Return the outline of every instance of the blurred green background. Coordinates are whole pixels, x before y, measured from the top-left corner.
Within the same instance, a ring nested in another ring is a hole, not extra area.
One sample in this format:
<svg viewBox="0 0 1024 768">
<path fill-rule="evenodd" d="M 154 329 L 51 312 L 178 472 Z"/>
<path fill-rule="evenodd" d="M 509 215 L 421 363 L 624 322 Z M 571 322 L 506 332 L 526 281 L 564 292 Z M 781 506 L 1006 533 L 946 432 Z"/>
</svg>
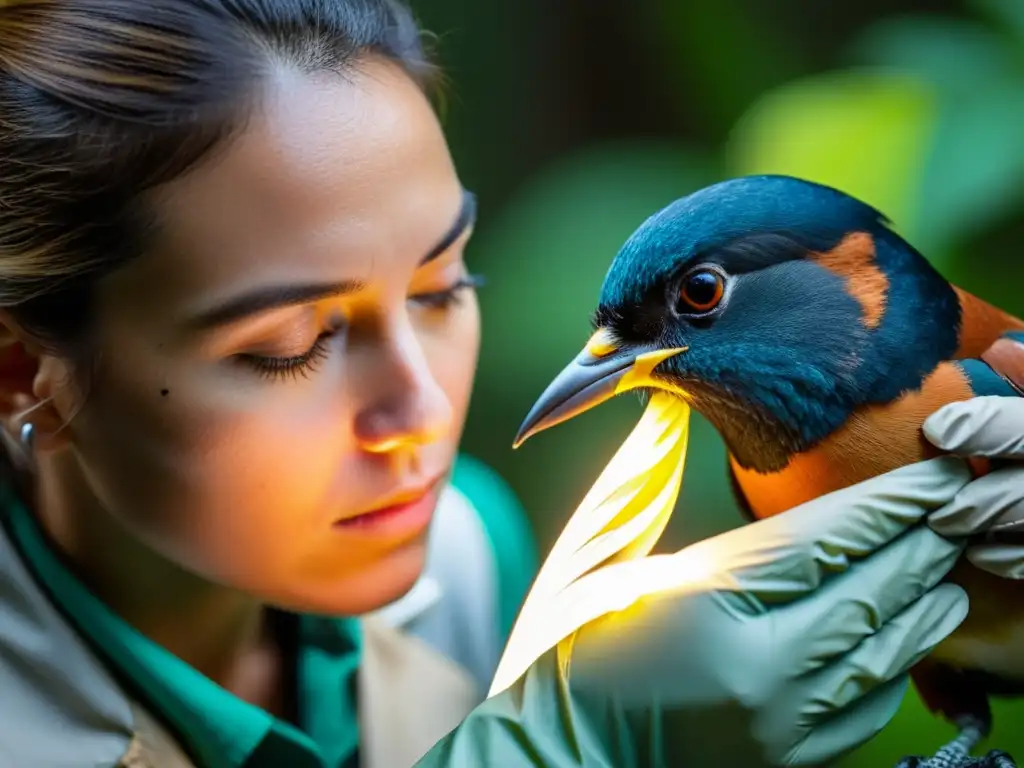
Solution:
<svg viewBox="0 0 1024 768">
<path fill-rule="evenodd" d="M 875 205 L 954 282 L 1011 311 L 1024 314 L 1024 261 L 1017 253 L 1024 236 L 1024 0 L 630 0 L 413 0 L 424 25 L 433 31 L 450 83 L 443 111 L 446 129 L 465 184 L 478 193 L 482 215 L 468 258 L 489 280 L 481 295 L 484 323 L 482 361 L 464 447 L 499 470 L 517 490 L 529 511 L 543 552 L 641 413 L 636 399 L 618 399 L 511 452 L 510 440 L 535 397 L 584 342 L 601 281 L 618 246 L 651 212 L 718 178 L 761 172 L 789 173 L 836 186 Z M 716 435 L 697 418 L 679 508 L 661 546 L 673 548 L 739 524 L 726 481 L 724 450 Z M 912 693 L 890 728 L 841 764 L 879 768 L 908 753 L 929 753 L 952 734 L 951 728 L 929 716 Z M 997 729 L 988 743 L 1024 758 L 1024 735 L 1016 728 L 1024 703 L 996 706 Z"/>
</svg>

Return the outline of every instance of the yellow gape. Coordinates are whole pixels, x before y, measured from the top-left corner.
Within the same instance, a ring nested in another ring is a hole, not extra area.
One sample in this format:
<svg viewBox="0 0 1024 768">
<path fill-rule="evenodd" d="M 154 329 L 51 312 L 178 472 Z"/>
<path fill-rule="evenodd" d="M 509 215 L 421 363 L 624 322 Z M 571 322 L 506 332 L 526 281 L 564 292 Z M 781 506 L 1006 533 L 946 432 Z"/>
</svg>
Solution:
<svg viewBox="0 0 1024 768">
<path fill-rule="evenodd" d="M 581 626 L 606 614 L 626 609 L 643 596 L 704 580 L 708 569 L 697 553 L 646 557 L 664 530 L 674 507 L 682 481 L 689 431 L 690 407 L 679 395 L 655 391 L 637 426 L 607 465 L 562 532 L 536 578 L 513 629 L 488 695 L 492 696 L 508 688 L 545 652 L 558 645 L 561 664 L 567 662 L 572 642 L 562 643 Z"/>
</svg>

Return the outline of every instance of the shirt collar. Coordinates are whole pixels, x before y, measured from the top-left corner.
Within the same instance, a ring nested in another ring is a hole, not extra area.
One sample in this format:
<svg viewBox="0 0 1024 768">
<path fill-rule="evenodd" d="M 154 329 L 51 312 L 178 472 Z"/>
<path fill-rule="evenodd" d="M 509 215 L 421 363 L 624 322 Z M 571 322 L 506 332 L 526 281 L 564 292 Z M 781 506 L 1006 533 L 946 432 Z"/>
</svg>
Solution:
<svg viewBox="0 0 1024 768">
<path fill-rule="evenodd" d="M 271 731 L 293 743 L 296 748 L 319 754 L 318 746 L 309 736 L 280 721 L 262 709 L 241 700 L 128 625 L 101 602 L 61 562 L 30 513 L 19 503 L 9 507 L 11 534 L 40 581 L 55 602 L 119 674 L 135 686 L 154 710 L 164 717 L 187 744 L 201 764 L 213 768 L 240 768 Z M 358 668 L 359 639 L 358 621 L 303 617 L 299 666 L 300 688 L 300 708 L 317 712 L 315 723 L 326 717 L 334 720 L 331 736 L 337 740 L 330 752 L 353 751 L 358 741 L 354 702 L 345 697 L 353 686 L 331 685 L 324 689 L 316 684 L 328 673 L 339 685 L 344 677 L 353 676 Z M 304 699 L 317 702 L 315 707 L 307 707 Z M 331 695 L 315 695 L 326 689 Z"/>
</svg>

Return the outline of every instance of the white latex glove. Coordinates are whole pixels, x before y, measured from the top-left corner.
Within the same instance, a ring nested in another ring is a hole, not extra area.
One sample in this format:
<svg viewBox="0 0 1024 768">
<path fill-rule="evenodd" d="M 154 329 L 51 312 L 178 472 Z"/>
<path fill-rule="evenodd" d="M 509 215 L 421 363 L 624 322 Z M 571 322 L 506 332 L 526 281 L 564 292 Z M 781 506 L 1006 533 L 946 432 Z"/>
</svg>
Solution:
<svg viewBox="0 0 1024 768">
<path fill-rule="evenodd" d="M 946 406 L 930 417 L 924 424 L 924 435 L 937 447 L 959 456 L 984 457 L 993 460 L 992 471 L 967 485 L 954 501 L 928 520 L 935 532 L 951 537 L 972 536 L 965 556 L 977 567 L 1010 579 L 1024 578 L 1024 398 L 1006 397 L 980 397 Z"/>
<path fill-rule="evenodd" d="M 907 670 L 950 634 L 967 615 L 967 595 L 952 583 L 937 586 L 964 550 L 920 523 L 927 514 L 950 502 L 971 479 L 964 461 L 947 457 L 907 467 L 815 500 L 776 517 L 744 526 L 661 558 L 668 567 L 698 560 L 711 566 L 692 585 L 648 596 L 633 606 L 583 625 L 562 652 L 546 652 L 515 684 L 485 702 L 418 764 L 419 768 L 468 768 L 472 766 L 575 768 L 689 768 L 823 765 L 867 741 L 892 720 L 908 688 Z M 586 578 L 617 579 L 641 564 L 635 560 L 609 566 Z"/>
</svg>

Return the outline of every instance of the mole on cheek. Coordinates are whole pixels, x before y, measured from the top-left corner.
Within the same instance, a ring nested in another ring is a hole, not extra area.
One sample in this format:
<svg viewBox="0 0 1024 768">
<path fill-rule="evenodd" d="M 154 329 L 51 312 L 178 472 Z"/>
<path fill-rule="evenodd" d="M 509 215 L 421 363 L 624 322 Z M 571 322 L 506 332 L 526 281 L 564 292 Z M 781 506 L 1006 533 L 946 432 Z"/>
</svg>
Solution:
<svg viewBox="0 0 1024 768">
<path fill-rule="evenodd" d="M 163 397 L 165 397 L 169 395 L 169 389 L 162 389 L 159 394 Z"/>
</svg>

